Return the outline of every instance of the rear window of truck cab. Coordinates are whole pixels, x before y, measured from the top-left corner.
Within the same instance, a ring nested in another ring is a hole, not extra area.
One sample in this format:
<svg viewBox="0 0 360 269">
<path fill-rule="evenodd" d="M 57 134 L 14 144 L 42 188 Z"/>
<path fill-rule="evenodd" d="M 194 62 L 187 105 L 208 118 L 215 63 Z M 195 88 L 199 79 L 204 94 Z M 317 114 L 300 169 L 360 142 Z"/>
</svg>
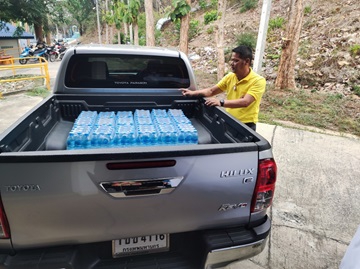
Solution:
<svg viewBox="0 0 360 269">
<path fill-rule="evenodd" d="M 189 74 L 185 64 L 181 58 L 154 56 L 130 55 L 98 55 L 74 54 L 70 60 L 66 71 L 65 84 L 67 87 L 80 88 L 186 88 L 190 86 Z"/>
</svg>

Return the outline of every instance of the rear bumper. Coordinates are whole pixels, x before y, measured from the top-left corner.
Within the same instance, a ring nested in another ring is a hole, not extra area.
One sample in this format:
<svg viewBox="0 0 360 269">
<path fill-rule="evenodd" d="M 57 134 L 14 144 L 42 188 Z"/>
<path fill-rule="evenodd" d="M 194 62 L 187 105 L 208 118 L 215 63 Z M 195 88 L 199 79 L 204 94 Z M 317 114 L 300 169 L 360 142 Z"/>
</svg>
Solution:
<svg viewBox="0 0 360 269">
<path fill-rule="evenodd" d="M 249 258 L 258 254 L 264 249 L 270 230 L 270 220 L 266 217 L 263 223 L 256 227 L 250 228 L 239 227 L 174 234 L 170 235 L 170 251 L 166 252 L 143 255 L 118 258 L 112 258 L 111 251 L 111 242 L 106 242 L 81 245 L 55 247 L 43 249 L 20 250 L 13 256 L 5 254 L 0 255 L 0 268 L 33 269 L 31 268 L 44 269 L 52 268 L 81 269 L 105 269 L 109 268 L 126 269 L 132 268 L 153 269 L 167 268 L 176 269 L 197 269 L 202 268 L 209 269 L 220 268 L 235 261 Z"/>
<path fill-rule="evenodd" d="M 221 268 L 233 262 L 250 258 L 262 252 L 265 247 L 266 243 L 271 227 L 271 221 L 267 216 L 264 223 L 251 229 L 238 228 L 228 229 L 214 233 L 214 232 L 206 236 L 206 240 L 208 248 L 204 268 L 207 269 Z"/>
</svg>

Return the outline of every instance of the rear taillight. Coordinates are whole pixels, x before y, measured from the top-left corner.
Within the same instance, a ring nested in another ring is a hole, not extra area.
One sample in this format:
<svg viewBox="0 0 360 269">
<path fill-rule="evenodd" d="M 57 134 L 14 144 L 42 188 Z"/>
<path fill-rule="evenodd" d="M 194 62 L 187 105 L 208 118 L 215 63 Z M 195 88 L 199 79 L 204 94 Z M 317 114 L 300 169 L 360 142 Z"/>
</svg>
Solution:
<svg viewBox="0 0 360 269">
<path fill-rule="evenodd" d="M 9 226 L 1 200 L 0 199 L 0 239 L 6 239 L 10 238 L 10 231 Z M 1 196 L 0 198 L 1 199 Z"/>
<path fill-rule="evenodd" d="M 275 161 L 272 159 L 267 159 L 265 160 L 261 160 L 259 163 L 257 180 L 252 201 L 251 209 L 251 213 L 253 213 L 264 210 L 271 206 L 274 194 L 275 186 L 277 171 L 277 167 Z"/>
</svg>

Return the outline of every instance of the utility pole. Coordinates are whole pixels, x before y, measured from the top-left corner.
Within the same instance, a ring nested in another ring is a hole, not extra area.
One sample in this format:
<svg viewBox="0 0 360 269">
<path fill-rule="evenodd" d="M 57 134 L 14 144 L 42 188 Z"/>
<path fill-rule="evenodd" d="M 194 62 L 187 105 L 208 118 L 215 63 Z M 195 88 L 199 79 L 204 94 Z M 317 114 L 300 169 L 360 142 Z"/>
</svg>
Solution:
<svg viewBox="0 0 360 269">
<path fill-rule="evenodd" d="M 262 12 L 261 17 L 257 41 L 253 66 L 253 70 L 258 73 L 261 73 L 263 58 L 266 42 L 267 33 L 269 21 L 271 6 L 272 0 L 263 0 Z"/>
</svg>

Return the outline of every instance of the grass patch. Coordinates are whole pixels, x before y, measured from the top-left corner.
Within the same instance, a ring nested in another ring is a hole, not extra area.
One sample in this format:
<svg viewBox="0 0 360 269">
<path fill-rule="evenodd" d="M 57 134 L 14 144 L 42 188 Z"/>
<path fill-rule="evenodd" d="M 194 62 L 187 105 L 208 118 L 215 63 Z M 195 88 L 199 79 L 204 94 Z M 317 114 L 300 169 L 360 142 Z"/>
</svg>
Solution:
<svg viewBox="0 0 360 269">
<path fill-rule="evenodd" d="M 204 16 L 204 24 L 206 25 L 212 22 L 212 21 L 216 21 L 218 17 L 218 13 L 217 10 L 211 10 L 213 11 L 206 12 Z"/>
<path fill-rule="evenodd" d="M 281 29 L 283 28 L 285 23 L 285 19 L 282 17 L 277 16 L 276 18 L 270 19 L 269 24 L 269 29 L 270 31 L 276 29 Z"/>
<path fill-rule="evenodd" d="M 312 11 L 312 10 L 311 6 L 305 6 L 304 11 L 304 15 L 309 15 Z"/>
<path fill-rule="evenodd" d="M 37 87 L 33 88 L 34 89 L 28 91 L 27 94 L 27 95 L 32 96 L 38 96 L 43 98 L 47 97 L 50 93 L 51 92 L 44 87 Z"/>
<path fill-rule="evenodd" d="M 242 1 L 242 5 L 240 11 L 242 13 L 243 13 L 252 9 L 255 9 L 256 8 L 258 4 L 258 0 L 244 0 Z"/>
<path fill-rule="evenodd" d="M 269 87 L 263 97 L 259 117 L 260 122 L 272 124 L 277 120 L 288 121 L 302 125 L 315 127 L 339 132 L 348 133 L 360 136 L 360 119 L 358 115 L 360 109 L 360 105 L 356 99 L 352 97 L 345 97 L 339 94 L 327 94 L 309 90 L 279 90 Z"/>
<path fill-rule="evenodd" d="M 355 56 L 360 55 L 360 44 L 356 44 L 350 47 L 350 51 L 351 55 L 355 57 Z"/>
<path fill-rule="evenodd" d="M 356 95 L 360 97 L 360 86 L 358 85 L 353 85 L 352 89 L 355 95 Z"/>
</svg>

